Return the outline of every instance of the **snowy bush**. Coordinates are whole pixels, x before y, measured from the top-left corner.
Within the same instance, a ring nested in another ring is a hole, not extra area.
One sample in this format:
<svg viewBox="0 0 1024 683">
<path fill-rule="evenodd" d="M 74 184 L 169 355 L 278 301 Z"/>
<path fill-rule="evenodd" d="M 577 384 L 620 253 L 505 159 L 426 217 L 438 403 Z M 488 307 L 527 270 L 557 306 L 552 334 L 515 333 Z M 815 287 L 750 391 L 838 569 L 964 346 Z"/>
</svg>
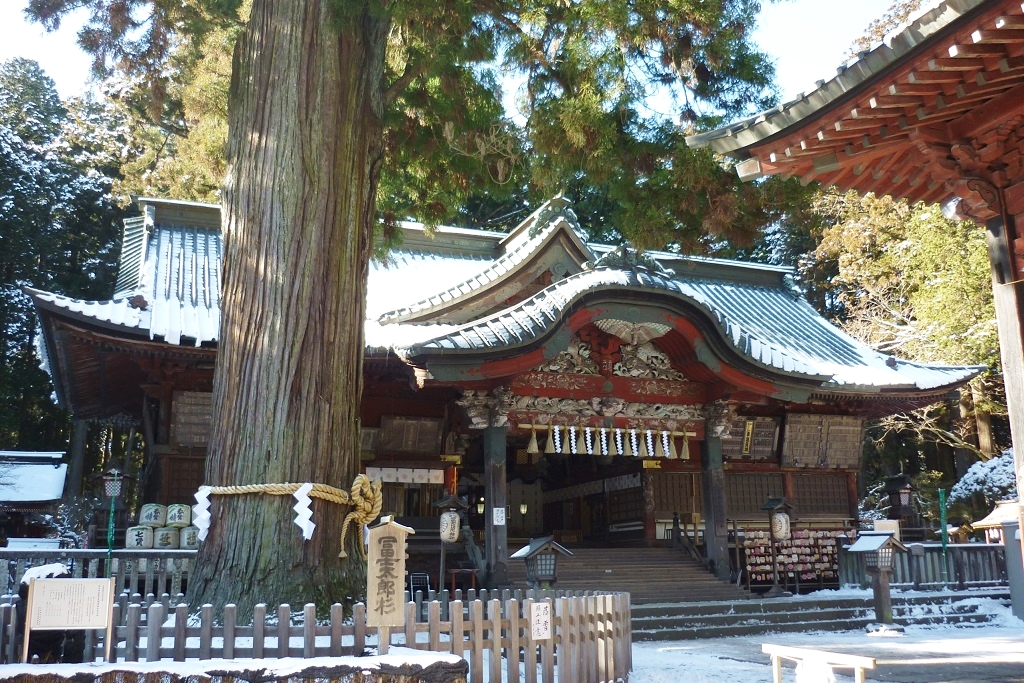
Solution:
<svg viewBox="0 0 1024 683">
<path fill-rule="evenodd" d="M 1000 500 L 1015 499 L 1017 495 L 1014 467 L 1013 451 L 1009 448 L 999 456 L 987 461 L 981 461 L 973 464 L 952 489 L 949 498 L 950 504 L 960 501 L 969 501 L 974 494 L 980 493 L 990 505 Z"/>
</svg>

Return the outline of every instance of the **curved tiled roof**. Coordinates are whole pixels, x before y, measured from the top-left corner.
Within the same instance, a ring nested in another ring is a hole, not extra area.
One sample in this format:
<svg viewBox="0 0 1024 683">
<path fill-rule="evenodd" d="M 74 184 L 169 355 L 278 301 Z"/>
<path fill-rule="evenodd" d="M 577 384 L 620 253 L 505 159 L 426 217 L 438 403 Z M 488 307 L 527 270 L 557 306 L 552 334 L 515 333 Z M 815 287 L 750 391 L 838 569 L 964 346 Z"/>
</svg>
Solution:
<svg viewBox="0 0 1024 683">
<path fill-rule="evenodd" d="M 730 154 L 766 139 L 802 120 L 830 107 L 888 68 L 894 65 L 924 42 L 944 30 L 963 16 L 986 4 L 990 0 L 945 0 L 941 2 L 933 2 L 915 14 L 909 22 L 890 34 L 882 43 L 870 50 L 860 54 L 856 60 L 840 68 L 833 79 L 820 82 L 814 91 L 748 118 L 708 132 L 687 136 L 686 141 L 688 146 L 696 148 L 708 146 L 721 154 Z"/>
<path fill-rule="evenodd" d="M 641 290 L 673 296 L 704 311 L 731 347 L 751 362 L 781 374 L 822 381 L 822 387 L 854 392 L 884 389 L 931 390 L 965 381 L 979 372 L 977 367 L 928 365 L 898 361 L 859 342 L 826 321 L 807 302 L 783 288 L 730 283 L 721 281 L 671 279 L 645 271 L 601 268 L 572 276 L 552 285 L 531 298 L 491 316 L 399 350 L 406 358 L 523 346 L 540 339 L 560 323 L 573 304 L 596 292 L 634 292 Z"/>
<path fill-rule="evenodd" d="M 470 277 L 436 291 L 426 298 L 399 309 L 383 313 L 377 320 L 382 324 L 400 322 L 413 316 L 444 307 L 457 299 L 476 292 L 504 279 L 532 256 L 564 226 L 576 241 L 581 251 L 594 256 L 586 242 L 586 237 L 579 228 L 567 199 L 557 197 L 543 204 L 502 241 L 504 253 L 485 267 L 472 273 Z"/>
</svg>

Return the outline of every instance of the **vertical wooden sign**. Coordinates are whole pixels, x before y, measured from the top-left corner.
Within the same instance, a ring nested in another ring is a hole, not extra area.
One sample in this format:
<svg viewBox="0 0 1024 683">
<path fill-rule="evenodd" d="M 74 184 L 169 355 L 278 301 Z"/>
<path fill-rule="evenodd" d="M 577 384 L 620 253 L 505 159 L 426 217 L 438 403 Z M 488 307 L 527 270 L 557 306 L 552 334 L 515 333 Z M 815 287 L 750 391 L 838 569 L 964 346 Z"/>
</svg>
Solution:
<svg viewBox="0 0 1024 683">
<path fill-rule="evenodd" d="M 386 654 L 390 643 L 390 628 L 404 626 L 404 590 L 406 579 L 407 535 L 415 533 L 413 529 L 394 522 L 392 518 L 386 517 L 383 522 L 369 529 L 367 553 L 367 626 L 378 628 L 379 637 L 378 654 Z"/>
</svg>

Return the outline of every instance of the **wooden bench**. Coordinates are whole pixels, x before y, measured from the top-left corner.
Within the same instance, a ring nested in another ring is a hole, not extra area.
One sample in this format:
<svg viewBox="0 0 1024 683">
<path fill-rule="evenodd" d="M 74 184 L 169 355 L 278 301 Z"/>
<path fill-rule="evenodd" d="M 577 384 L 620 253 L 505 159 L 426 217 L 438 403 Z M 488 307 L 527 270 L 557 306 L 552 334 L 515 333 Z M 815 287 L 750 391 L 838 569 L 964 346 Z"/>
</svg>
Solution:
<svg viewBox="0 0 1024 683">
<path fill-rule="evenodd" d="M 762 652 L 771 656 L 774 683 L 782 683 L 782 659 L 788 659 L 800 663 L 805 662 L 826 665 L 832 668 L 849 668 L 854 670 L 855 683 L 865 683 L 865 670 L 875 668 L 875 659 L 870 657 L 834 653 L 804 648 L 800 648 L 769 644 L 762 644 Z"/>
</svg>

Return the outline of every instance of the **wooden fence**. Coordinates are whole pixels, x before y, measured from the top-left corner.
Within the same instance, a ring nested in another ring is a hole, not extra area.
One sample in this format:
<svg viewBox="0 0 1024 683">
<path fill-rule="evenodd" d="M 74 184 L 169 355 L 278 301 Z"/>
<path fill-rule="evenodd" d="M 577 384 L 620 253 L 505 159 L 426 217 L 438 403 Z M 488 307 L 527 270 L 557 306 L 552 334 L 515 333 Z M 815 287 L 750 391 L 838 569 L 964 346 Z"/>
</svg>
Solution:
<svg viewBox="0 0 1024 683">
<path fill-rule="evenodd" d="M 998 544 L 948 544 L 944 562 L 941 543 L 913 543 L 908 545 L 909 551 L 896 553 L 894 570 L 889 583 L 894 588 L 923 590 L 964 589 L 972 587 L 1008 586 L 1004 545 Z M 839 569 L 841 585 L 871 586 L 871 578 L 866 572 L 864 558 L 861 553 L 850 553 L 846 547 L 839 547 Z"/>
<path fill-rule="evenodd" d="M 183 592 L 193 568 L 197 551 L 193 550 L 117 550 L 113 551 L 108 574 L 108 551 L 99 549 L 56 549 L 50 550 L 0 549 L 0 562 L 7 564 L 6 595 L 17 594 L 19 581 L 27 568 L 52 563 L 62 563 L 70 568 L 73 578 L 116 578 L 116 592 L 125 592 L 129 595 L 161 595 L 166 593 L 174 598 Z"/>
<path fill-rule="evenodd" d="M 630 596 L 626 593 L 507 591 L 480 591 L 476 599 L 455 599 L 429 600 L 420 595 L 406 603 L 404 630 L 395 629 L 388 644 L 459 655 L 468 662 L 470 683 L 524 682 L 529 683 L 590 683 L 627 681 L 631 665 Z M 197 615 L 189 615 L 189 607 L 182 602 L 172 606 L 168 595 L 145 606 L 122 598 L 115 603 L 114 634 L 111 661 L 146 662 L 220 658 L 235 659 L 306 658 L 363 654 L 365 647 L 379 646 L 377 629 L 366 626 L 364 604 L 356 604 L 351 619 L 346 619 L 341 605 L 332 605 L 327 621 L 318 620 L 313 604 L 294 614 L 286 604 L 269 613 L 265 605 L 257 605 L 251 622 L 239 625 L 233 604 L 217 616 L 210 605 L 203 606 Z M 5 663 L 18 661 L 14 623 L 14 604 L 0 605 L 0 660 Z M 550 603 L 552 638 L 541 640 L 531 638 L 530 607 L 536 600 Z M 104 656 L 101 632 L 86 632 L 86 660 L 93 661 Z"/>
</svg>

